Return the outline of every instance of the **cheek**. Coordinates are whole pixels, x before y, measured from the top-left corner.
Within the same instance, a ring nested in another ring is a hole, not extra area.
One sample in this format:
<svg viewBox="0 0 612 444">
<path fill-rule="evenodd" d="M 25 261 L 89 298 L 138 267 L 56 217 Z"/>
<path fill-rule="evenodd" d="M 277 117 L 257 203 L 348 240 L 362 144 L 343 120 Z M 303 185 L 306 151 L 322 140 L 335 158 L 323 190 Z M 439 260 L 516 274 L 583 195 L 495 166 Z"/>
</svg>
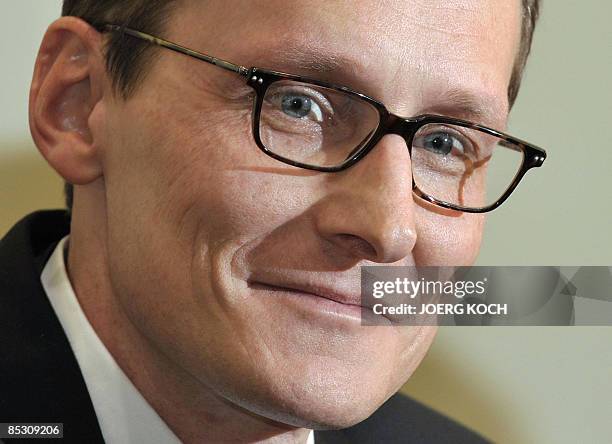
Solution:
<svg viewBox="0 0 612 444">
<path fill-rule="evenodd" d="M 138 275 L 163 274 L 163 282 L 156 282 L 156 288 L 166 288 L 168 282 L 189 292 L 189 271 L 193 261 L 203 255 L 214 255 L 216 250 L 229 243 L 237 245 L 262 237 L 302 211 L 308 194 L 307 181 L 295 180 L 288 181 L 281 164 L 272 160 L 258 149 L 252 138 L 250 127 L 250 109 L 215 110 L 214 104 L 206 110 L 198 110 L 191 104 L 168 104 L 175 112 L 166 114 L 158 104 L 136 102 L 114 123 L 125 122 L 123 130 L 114 135 L 113 150 L 107 165 L 107 203 L 112 245 L 115 249 L 114 259 L 123 261 L 117 268 L 133 269 L 135 263 L 146 269 L 138 270 Z M 142 261 L 143 257 L 173 257 L 171 263 L 162 265 L 163 259 Z M 151 278 L 140 281 L 141 288 L 150 288 Z M 128 280 L 133 283 L 136 279 L 132 272 Z"/>
<path fill-rule="evenodd" d="M 138 276 L 163 271 L 167 279 L 173 273 L 172 280 L 188 280 L 186 275 L 190 263 L 209 238 L 223 239 L 220 233 L 232 226 L 228 213 L 217 210 L 233 202 L 224 198 L 229 194 L 248 202 L 237 190 L 248 190 L 239 175 L 222 185 L 220 178 L 228 176 L 229 166 L 235 163 L 245 139 L 245 134 L 249 134 L 249 113 L 232 110 L 217 113 L 213 108 L 196 110 L 193 102 L 176 103 L 177 99 L 166 97 L 162 90 L 159 97 L 153 94 L 140 98 L 132 98 L 123 106 L 108 113 L 109 127 L 114 129 L 108 134 L 105 153 L 105 189 L 110 242 L 114 260 L 123 262 L 117 268 L 133 269 L 137 266 L 144 269 L 130 275 L 128 281 L 135 282 Z M 165 270 L 161 265 L 164 257 L 174 257 L 173 261 Z M 247 219 L 252 210 L 246 204 L 242 206 L 242 216 Z M 150 287 L 151 279 L 143 278 L 142 287 Z"/>
<path fill-rule="evenodd" d="M 121 117 L 117 117 L 116 127 L 125 127 L 111 142 L 113 152 L 109 156 L 105 173 L 109 204 L 126 211 L 135 206 L 141 207 L 139 212 L 172 225 L 183 234 L 189 231 L 190 216 L 207 209 L 206 218 L 212 222 L 222 194 L 230 194 L 233 200 L 241 195 L 236 190 L 241 189 L 247 197 L 250 190 L 237 170 L 241 160 L 258 149 L 248 146 L 250 135 L 250 110 L 227 109 L 222 111 L 212 102 L 205 110 L 184 98 L 183 103 L 175 103 L 178 99 L 168 98 L 164 100 L 151 97 L 146 100 L 135 100 L 127 108 Z"/>
<path fill-rule="evenodd" d="M 262 236 L 297 214 L 303 205 L 306 186 L 305 181 L 295 180 L 288 181 L 281 164 L 271 159 L 260 151 L 253 140 L 250 128 L 250 112 L 217 112 L 206 115 L 205 124 L 200 123 L 205 116 L 197 116 L 181 130 L 174 131 L 176 138 L 167 142 L 156 160 L 158 174 L 150 178 L 157 203 L 155 211 L 161 219 L 169 221 L 187 242 L 195 234 L 204 235 L 205 241 L 212 246 L 239 239 L 251 239 Z"/>
<path fill-rule="evenodd" d="M 415 261 L 418 266 L 463 266 L 472 265 L 476 259 L 480 247 L 484 222 L 484 215 L 464 213 L 460 215 L 453 213 L 444 214 L 419 207 L 416 208 L 417 240 L 414 251 Z"/>
</svg>

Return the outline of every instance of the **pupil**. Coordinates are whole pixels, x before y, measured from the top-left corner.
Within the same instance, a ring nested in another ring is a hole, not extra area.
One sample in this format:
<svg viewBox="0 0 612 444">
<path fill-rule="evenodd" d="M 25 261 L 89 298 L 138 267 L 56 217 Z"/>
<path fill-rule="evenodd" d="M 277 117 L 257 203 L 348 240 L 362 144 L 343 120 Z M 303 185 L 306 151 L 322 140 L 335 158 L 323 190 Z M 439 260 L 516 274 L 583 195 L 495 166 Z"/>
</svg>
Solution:
<svg viewBox="0 0 612 444">
<path fill-rule="evenodd" d="M 311 103 L 309 98 L 292 95 L 283 97 L 282 102 L 282 108 L 285 113 L 292 117 L 297 118 L 302 118 L 308 115 L 311 109 Z"/>
<path fill-rule="evenodd" d="M 447 154 L 451 152 L 453 145 L 452 137 L 448 134 L 444 133 L 442 134 L 438 134 L 430 137 L 428 141 L 427 141 L 432 151 L 443 154 Z"/>
</svg>

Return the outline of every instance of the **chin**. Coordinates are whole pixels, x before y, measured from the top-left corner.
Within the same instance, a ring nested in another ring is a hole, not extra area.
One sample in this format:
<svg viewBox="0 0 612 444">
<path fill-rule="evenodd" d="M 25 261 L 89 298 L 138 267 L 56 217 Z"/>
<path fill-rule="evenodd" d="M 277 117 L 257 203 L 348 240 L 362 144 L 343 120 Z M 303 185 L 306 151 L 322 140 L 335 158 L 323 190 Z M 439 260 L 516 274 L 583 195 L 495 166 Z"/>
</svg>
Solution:
<svg viewBox="0 0 612 444">
<path fill-rule="evenodd" d="M 245 406 L 252 412 L 276 422 L 299 428 L 306 428 L 318 430 L 324 430 L 341 429 L 350 427 L 366 419 L 376 411 L 393 393 L 387 393 L 383 396 L 373 396 L 364 392 L 357 396 L 353 394 L 338 394 L 338 396 L 329 396 L 329 394 L 322 394 L 312 393 L 308 396 L 289 399 L 288 400 L 276 399 L 272 402 L 258 402 Z"/>
<path fill-rule="evenodd" d="M 399 373 L 396 367 L 384 368 L 373 366 L 366 368 L 355 368 L 327 362 L 314 363 L 311 361 L 307 372 L 283 376 L 278 374 L 268 380 L 275 382 L 259 388 L 259 393 L 251 393 L 251 403 L 244 398 L 241 406 L 254 413 L 279 423 L 295 427 L 323 430 L 347 428 L 367 419 L 391 396 L 399 389 L 412 373 L 411 368 Z"/>
</svg>

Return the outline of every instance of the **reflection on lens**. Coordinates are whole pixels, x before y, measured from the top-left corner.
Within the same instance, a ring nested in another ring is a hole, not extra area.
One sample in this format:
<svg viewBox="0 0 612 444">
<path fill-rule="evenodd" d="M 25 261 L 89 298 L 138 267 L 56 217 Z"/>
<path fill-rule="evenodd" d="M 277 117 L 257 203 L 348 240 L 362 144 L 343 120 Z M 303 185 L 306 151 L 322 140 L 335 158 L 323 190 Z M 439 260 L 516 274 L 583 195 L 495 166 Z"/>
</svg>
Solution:
<svg viewBox="0 0 612 444">
<path fill-rule="evenodd" d="M 375 131 L 379 123 L 379 115 L 377 110 L 367 102 L 351 94 L 297 81 L 284 80 L 272 84 L 266 92 L 261 111 L 259 125 L 260 138 L 264 146 L 270 151 L 286 159 L 310 165 L 326 167 L 340 165 L 354 154 L 358 148 L 366 144 Z"/>
<path fill-rule="evenodd" d="M 412 166 L 415 183 L 422 192 L 440 201 L 467 208 L 481 208 L 489 206 L 499 200 L 512 183 L 522 164 L 523 156 L 521 151 L 510 146 L 501 139 L 486 132 L 457 125 L 437 124 L 427 124 L 420 128 L 414 136 L 412 146 Z"/>
</svg>

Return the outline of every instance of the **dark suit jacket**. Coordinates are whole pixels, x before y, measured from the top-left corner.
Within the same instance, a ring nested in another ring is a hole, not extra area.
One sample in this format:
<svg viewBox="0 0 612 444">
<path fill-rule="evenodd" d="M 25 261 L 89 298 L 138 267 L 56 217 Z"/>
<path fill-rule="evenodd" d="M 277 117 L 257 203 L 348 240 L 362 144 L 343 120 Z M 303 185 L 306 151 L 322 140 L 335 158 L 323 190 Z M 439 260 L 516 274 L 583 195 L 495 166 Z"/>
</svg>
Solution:
<svg viewBox="0 0 612 444">
<path fill-rule="evenodd" d="M 69 232 L 70 220 L 65 210 L 37 211 L 19 221 L 0 242 L 0 422 L 64 422 L 64 442 L 93 443 L 103 442 L 97 419 L 79 367 L 63 330 L 47 298 L 40 281 L 41 272 L 59 240 Z M 486 443 L 481 437 L 443 416 L 405 396 L 396 394 L 369 418 L 354 426 L 344 430 L 315 432 L 316 444 L 339 443 Z M 22 444 L 28 440 L 13 440 Z"/>
</svg>

